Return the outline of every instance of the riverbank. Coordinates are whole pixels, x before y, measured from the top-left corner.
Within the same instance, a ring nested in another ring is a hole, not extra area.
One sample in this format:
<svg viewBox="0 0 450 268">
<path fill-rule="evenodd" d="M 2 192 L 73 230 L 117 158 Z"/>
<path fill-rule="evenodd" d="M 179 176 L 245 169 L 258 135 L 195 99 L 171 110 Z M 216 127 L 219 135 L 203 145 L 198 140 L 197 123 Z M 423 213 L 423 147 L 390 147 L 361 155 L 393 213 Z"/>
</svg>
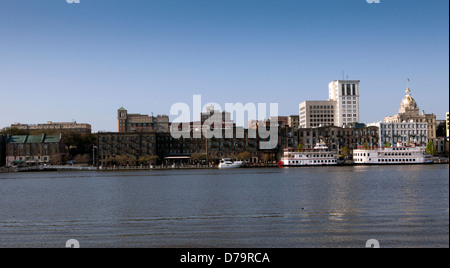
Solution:
<svg viewBox="0 0 450 268">
<path fill-rule="evenodd" d="M 90 166 L 50 166 L 39 166 L 15 168 L 8 168 L 6 167 L 0 168 L 0 173 L 20 172 L 61 171 L 123 171 L 156 170 L 185 170 L 208 169 L 218 169 L 218 165 L 202 165 L 199 164 L 195 165 L 155 165 L 147 166 L 149 165 L 131 166 L 107 166 L 109 167 L 102 166 L 98 167 Z M 242 166 L 242 168 L 278 168 L 278 163 L 247 163 Z M 434 158 L 432 164 L 449 164 L 449 158 Z M 351 161 L 349 161 L 344 164 L 339 165 L 341 166 L 351 166 L 356 165 Z"/>
</svg>

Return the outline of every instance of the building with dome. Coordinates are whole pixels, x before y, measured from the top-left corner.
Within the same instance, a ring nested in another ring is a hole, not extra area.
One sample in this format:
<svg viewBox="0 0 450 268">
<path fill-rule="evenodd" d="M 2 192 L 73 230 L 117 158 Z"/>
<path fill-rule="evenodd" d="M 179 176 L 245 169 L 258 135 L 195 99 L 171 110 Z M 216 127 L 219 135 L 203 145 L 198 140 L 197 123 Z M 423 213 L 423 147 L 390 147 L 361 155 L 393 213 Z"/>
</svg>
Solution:
<svg viewBox="0 0 450 268">
<path fill-rule="evenodd" d="M 420 112 L 418 105 L 414 98 L 412 97 L 410 88 L 407 88 L 405 96 L 402 101 L 400 105 L 399 111 L 397 115 L 387 117 L 384 119 L 384 123 L 406 123 L 412 125 L 413 123 L 418 124 L 423 124 L 427 123 L 427 133 L 428 141 L 433 141 L 434 144 L 436 144 L 436 115 L 432 114 L 426 114 L 425 111 Z M 413 134 L 412 130 L 405 130 L 409 138 L 409 142 L 412 138 L 416 137 L 417 133 Z M 400 137 L 401 134 L 393 134 L 396 136 Z"/>
</svg>

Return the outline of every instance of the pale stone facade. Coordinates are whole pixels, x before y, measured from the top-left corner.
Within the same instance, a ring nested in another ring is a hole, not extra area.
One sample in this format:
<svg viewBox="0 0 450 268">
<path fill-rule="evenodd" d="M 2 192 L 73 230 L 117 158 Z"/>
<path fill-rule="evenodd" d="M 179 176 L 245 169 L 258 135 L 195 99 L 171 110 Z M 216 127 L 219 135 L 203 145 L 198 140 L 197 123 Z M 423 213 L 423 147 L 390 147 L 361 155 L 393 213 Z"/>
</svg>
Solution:
<svg viewBox="0 0 450 268">
<path fill-rule="evenodd" d="M 329 85 L 329 101 L 336 101 L 335 116 L 334 126 L 352 125 L 356 123 L 360 123 L 360 85 L 359 87 L 360 80 L 334 80 Z"/>
<path fill-rule="evenodd" d="M 331 126 L 335 125 L 336 121 L 335 115 L 337 102 L 335 101 L 304 101 L 299 106 L 299 128 L 311 128 L 318 127 Z"/>
<path fill-rule="evenodd" d="M 436 144 L 436 116 L 433 114 L 425 114 L 425 111 L 419 112 L 419 108 L 415 100 L 411 95 L 411 90 L 407 87 L 406 94 L 401 103 L 398 114 L 393 116 L 386 117 L 384 120 L 385 123 L 427 123 L 427 129 L 428 141 L 433 141 L 434 144 Z"/>
</svg>

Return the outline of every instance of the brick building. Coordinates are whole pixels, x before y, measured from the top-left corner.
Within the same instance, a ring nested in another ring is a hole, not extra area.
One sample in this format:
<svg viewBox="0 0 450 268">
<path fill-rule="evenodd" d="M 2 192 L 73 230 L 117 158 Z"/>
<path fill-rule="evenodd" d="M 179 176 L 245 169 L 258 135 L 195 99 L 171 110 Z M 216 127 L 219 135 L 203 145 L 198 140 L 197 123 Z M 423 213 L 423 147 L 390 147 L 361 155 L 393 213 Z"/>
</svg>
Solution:
<svg viewBox="0 0 450 268">
<path fill-rule="evenodd" d="M 152 116 L 137 114 L 129 114 L 125 108 L 121 107 L 118 111 L 117 116 L 118 114 L 118 132 L 122 133 L 133 132 L 169 132 L 169 117 L 165 115 Z"/>
<path fill-rule="evenodd" d="M 6 143 L 6 166 L 21 165 L 30 165 L 53 164 L 60 164 L 66 155 L 66 146 L 62 135 L 29 135 L 7 136 Z"/>
<path fill-rule="evenodd" d="M 170 133 L 156 132 L 136 133 L 138 132 L 108 133 L 98 133 L 98 156 L 100 165 L 106 165 L 117 156 L 126 156 L 130 159 L 129 164 L 144 157 L 152 157 L 156 156 L 162 161 L 167 162 L 174 159 L 182 159 L 189 160 L 193 154 L 207 154 L 209 161 L 213 162 L 223 158 L 236 158 L 240 153 L 249 152 L 252 159 L 258 159 L 258 152 L 259 144 L 257 138 L 249 138 L 247 129 L 244 132 L 244 138 L 237 138 L 235 135 L 231 138 L 225 138 L 225 129 L 223 129 L 223 138 L 217 138 L 205 139 L 205 137 L 199 138 L 193 138 L 195 134 L 191 134 L 189 138 L 173 138 Z"/>
<path fill-rule="evenodd" d="M 298 132 L 299 144 L 303 144 L 303 148 L 309 149 L 314 148 L 315 145 L 322 140 L 327 144 L 330 149 L 341 151 L 345 146 L 351 150 L 357 148 L 357 146 L 366 144 L 376 146 L 379 144 L 379 131 L 378 127 L 372 126 L 366 126 L 362 124 L 357 124 L 350 128 L 345 128 L 333 126 L 329 126 L 316 128 L 299 129 Z"/>
<path fill-rule="evenodd" d="M 6 165 L 6 136 L 0 134 L 0 167 L 2 167 Z"/>
</svg>

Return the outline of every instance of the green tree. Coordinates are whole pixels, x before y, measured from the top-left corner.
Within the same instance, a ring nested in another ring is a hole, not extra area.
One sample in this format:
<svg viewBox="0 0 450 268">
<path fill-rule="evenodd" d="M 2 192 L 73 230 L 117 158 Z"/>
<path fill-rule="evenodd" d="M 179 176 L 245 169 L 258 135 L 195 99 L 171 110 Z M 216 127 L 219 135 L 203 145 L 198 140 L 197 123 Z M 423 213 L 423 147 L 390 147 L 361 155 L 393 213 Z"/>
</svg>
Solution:
<svg viewBox="0 0 450 268">
<path fill-rule="evenodd" d="M 446 137 L 446 124 L 447 123 L 443 122 L 439 124 L 436 130 L 436 136 L 439 137 Z"/>
<path fill-rule="evenodd" d="M 350 155 L 350 151 L 348 147 L 344 146 L 342 149 L 342 154 L 344 157 L 348 157 Z"/>
<path fill-rule="evenodd" d="M 249 160 L 251 157 L 251 153 L 250 153 L 246 151 L 241 153 L 237 156 L 237 159 L 242 161 L 243 160 Z"/>
<path fill-rule="evenodd" d="M 148 164 L 149 160 L 150 162 L 150 157 L 149 155 L 146 155 L 139 157 L 140 158 L 136 161 L 140 164 Z"/>
<path fill-rule="evenodd" d="M 4 127 L 0 132 L 0 134 L 7 135 L 27 135 L 29 134 L 29 130 L 19 129 L 15 127 Z"/>
<path fill-rule="evenodd" d="M 434 145 L 433 141 L 430 140 L 426 148 L 426 153 L 429 155 L 435 156 L 437 152 L 436 147 Z"/>
<path fill-rule="evenodd" d="M 118 155 L 114 157 L 114 162 L 118 164 L 119 165 L 126 165 L 127 163 L 128 158 L 127 157 L 126 155 Z"/>
<path fill-rule="evenodd" d="M 75 164 L 88 164 L 90 160 L 90 158 L 89 154 L 82 154 L 84 155 L 78 154 L 80 155 L 75 156 L 74 160 L 75 162 Z"/>
<path fill-rule="evenodd" d="M 153 155 L 149 157 L 149 160 L 150 164 L 154 164 L 159 161 L 160 161 L 160 157 L 156 155 Z"/>
<path fill-rule="evenodd" d="M 197 161 L 206 160 L 206 154 L 202 153 L 193 153 L 191 156 L 191 160 L 193 161 Z"/>
<path fill-rule="evenodd" d="M 86 154 L 92 156 L 93 145 L 97 145 L 98 141 L 97 140 L 97 134 L 93 134 L 89 133 L 85 134 L 80 134 L 76 132 L 71 131 L 67 131 L 63 133 L 63 137 L 67 147 L 69 150 L 69 154 L 71 159 L 78 155 L 82 155 Z"/>
</svg>

